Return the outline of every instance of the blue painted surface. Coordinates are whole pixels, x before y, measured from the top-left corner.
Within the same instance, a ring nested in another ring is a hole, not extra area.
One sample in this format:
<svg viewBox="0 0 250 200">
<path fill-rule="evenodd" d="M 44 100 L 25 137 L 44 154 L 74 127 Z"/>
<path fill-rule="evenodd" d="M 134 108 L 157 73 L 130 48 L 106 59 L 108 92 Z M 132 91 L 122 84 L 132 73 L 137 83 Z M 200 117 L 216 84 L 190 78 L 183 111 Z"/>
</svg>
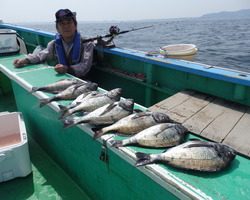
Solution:
<svg viewBox="0 0 250 200">
<path fill-rule="evenodd" d="M 15 25 L 4 23 L 1 24 L 0 22 L 0 28 L 5 28 L 18 30 L 23 31 L 34 33 L 34 34 L 48 37 L 54 37 L 55 35 L 55 33 L 48 32 L 35 29 L 23 27 L 21 26 Z"/>
<path fill-rule="evenodd" d="M 164 67 L 182 71 L 202 76 L 211 78 L 225 81 L 239 84 L 243 85 L 250 86 L 250 75 L 249 73 L 228 69 L 212 66 L 207 65 L 193 62 L 168 58 L 159 58 L 145 55 L 145 53 L 140 51 L 126 49 L 118 48 L 114 48 L 110 49 L 104 49 L 104 52 L 116 55 L 149 63 L 154 65 L 158 65 Z"/>
</svg>

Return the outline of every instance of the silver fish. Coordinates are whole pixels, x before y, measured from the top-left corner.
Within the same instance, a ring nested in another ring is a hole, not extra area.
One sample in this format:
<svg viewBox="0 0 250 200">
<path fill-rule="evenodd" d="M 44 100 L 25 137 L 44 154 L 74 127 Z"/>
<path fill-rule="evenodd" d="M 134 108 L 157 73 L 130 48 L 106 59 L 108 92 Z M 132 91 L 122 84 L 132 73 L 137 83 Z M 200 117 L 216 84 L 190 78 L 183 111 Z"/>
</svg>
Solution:
<svg viewBox="0 0 250 200">
<path fill-rule="evenodd" d="M 125 146 L 128 145 L 133 144 L 137 144 L 141 146 L 152 147 L 170 147 L 178 145 L 184 139 L 185 133 L 188 131 L 185 127 L 180 124 L 172 123 L 161 123 L 148 128 L 144 130 L 129 138 L 122 140 L 115 140 L 111 141 L 111 145 L 117 147 Z"/>
<path fill-rule="evenodd" d="M 83 83 L 85 83 L 77 79 L 63 79 L 61 80 L 60 80 L 54 83 L 49 84 L 45 86 L 39 87 L 33 87 L 31 91 L 32 93 L 37 91 L 41 91 L 51 93 L 57 93 L 64 90 L 70 86 L 76 84 Z"/>
<path fill-rule="evenodd" d="M 90 112 L 106 104 L 112 103 L 119 100 L 121 95 L 122 90 L 121 88 L 117 88 L 107 92 L 94 94 L 94 93 L 91 94 L 86 96 L 80 104 L 70 109 L 66 110 L 62 109 L 61 112 L 62 113 L 61 118 L 67 117 L 68 116 L 76 112 L 84 111 L 85 112 Z"/>
<path fill-rule="evenodd" d="M 41 107 L 53 101 L 62 100 L 67 100 L 74 99 L 81 94 L 87 92 L 92 91 L 97 89 L 98 85 L 95 83 L 91 82 L 87 82 L 87 83 L 76 84 L 71 86 L 59 93 L 49 98 L 41 99 L 40 102 L 40 107 Z"/>
<path fill-rule="evenodd" d="M 128 135 L 131 135 L 139 132 L 143 130 L 144 129 L 157 124 L 160 123 L 170 122 L 171 121 L 169 117 L 165 114 L 157 112 L 142 112 L 138 113 L 132 114 L 124 118 L 109 126 L 96 131 L 93 138 L 97 138 L 108 132 L 112 131 L 116 131 L 116 132 Z"/>
<path fill-rule="evenodd" d="M 160 154 L 147 154 L 139 152 L 136 153 L 137 161 L 135 166 L 140 166 L 152 163 L 158 162 L 162 162 L 174 167 L 179 168 L 191 170 L 203 171 L 212 172 L 219 171 L 223 169 L 230 164 L 231 161 L 235 158 L 236 154 L 234 150 L 227 146 L 219 143 L 201 141 L 189 141 L 178 146 L 171 148 L 165 152 Z"/>
<path fill-rule="evenodd" d="M 96 91 L 91 91 L 89 92 L 83 93 L 81 94 L 74 100 L 68 105 L 67 106 L 59 105 L 60 109 L 63 111 L 69 110 L 69 109 L 73 108 L 81 103 L 85 100 L 93 96 L 93 95 L 97 95 L 99 93 Z"/>
<path fill-rule="evenodd" d="M 134 100 L 132 99 L 122 99 L 118 102 L 116 102 L 109 104 L 107 104 L 93 111 L 82 117 L 78 117 L 70 119 L 66 119 L 63 121 L 64 125 L 64 127 L 70 127 L 77 124 L 83 123 L 87 123 L 95 125 L 97 125 L 112 124 L 124 117 L 128 116 L 129 115 L 133 112 Z"/>
</svg>

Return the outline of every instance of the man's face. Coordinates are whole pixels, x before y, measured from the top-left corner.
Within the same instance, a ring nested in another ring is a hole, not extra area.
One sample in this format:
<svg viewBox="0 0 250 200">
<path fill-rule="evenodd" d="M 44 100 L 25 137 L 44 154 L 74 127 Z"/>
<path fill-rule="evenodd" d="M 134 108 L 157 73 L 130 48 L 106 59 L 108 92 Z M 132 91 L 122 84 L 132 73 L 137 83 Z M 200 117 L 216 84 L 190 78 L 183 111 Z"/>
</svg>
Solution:
<svg viewBox="0 0 250 200">
<path fill-rule="evenodd" d="M 57 25 L 58 32 L 63 36 L 61 37 L 66 38 L 73 37 L 76 30 L 76 27 L 72 18 L 68 18 L 70 19 L 64 19 L 58 22 L 58 27 Z"/>
</svg>

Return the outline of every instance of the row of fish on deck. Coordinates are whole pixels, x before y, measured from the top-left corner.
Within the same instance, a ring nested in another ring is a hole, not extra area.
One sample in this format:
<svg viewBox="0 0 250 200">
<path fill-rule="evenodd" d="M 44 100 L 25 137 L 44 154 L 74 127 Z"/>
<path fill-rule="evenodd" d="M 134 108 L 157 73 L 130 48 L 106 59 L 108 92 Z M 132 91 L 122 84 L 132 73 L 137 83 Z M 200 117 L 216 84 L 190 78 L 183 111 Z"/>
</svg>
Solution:
<svg viewBox="0 0 250 200">
<path fill-rule="evenodd" d="M 91 82 L 86 82 L 76 79 L 64 79 L 57 82 L 41 87 L 33 87 L 32 92 L 42 91 L 55 94 L 54 96 L 40 100 L 40 107 L 41 107 L 53 101 L 64 100 L 74 100 L 66 106 L 59 105 L 61 112 L 60 118 L 63 123 L 65 128 L 73 126 L 77 124 L 88 123 L 92 125 L 98 126 L 102 125 L 102 128 L 95 130 L 94 137 L 96 139 L 109 132 L 122 134 L 129 136 L 122 140 L 112 140 L 111 145 L 117 148 L 128 145 L 136 145 L 153 148 L 171 148 L 159 154 L 147 154 L 140 152 L 135 153 L 137 159 L 136 166 L 140 166 L 157 162 L 162 162 L 174 167 L 185 169 L 211 172 L 215 171 L 219 171 L 225 168 L 234 159 L 236 154 L 234 150 L 227 146 L 219 143 L 210 142 L 198 140 L 191 140 L 181 144 L 184 140 L 185 136 L 188 131 L 184 126 L 171 120 L 166 114 L 157 112 L 141 111 L 134 109 L 134 103 L 133 99 L 127 99 L 121 98 L 122 90 L 120 87 L 109 91 L 103 92 L 98 91 L 98 84 Z"/>
</svg>

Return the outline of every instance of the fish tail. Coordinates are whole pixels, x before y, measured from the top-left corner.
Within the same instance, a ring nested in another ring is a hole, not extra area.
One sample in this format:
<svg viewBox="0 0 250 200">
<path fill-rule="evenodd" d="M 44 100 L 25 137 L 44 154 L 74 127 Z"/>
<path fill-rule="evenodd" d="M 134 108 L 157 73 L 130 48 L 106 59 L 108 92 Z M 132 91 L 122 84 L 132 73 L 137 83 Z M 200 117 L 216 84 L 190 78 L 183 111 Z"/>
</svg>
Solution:
<svg viewBox="0 0 250 200">
<path fill-rule="evenodd" d="M 95 131 L 93 138 L 94 139 L 96 139 L 102 136 L 104 133 L 102 130 L 99 130 Z"/>
<path fill-rule="evenodd" d="M 113 140 L 111 141 L 110 142 L 111 146 L 114 147 L 119 148 L 117 147 L 122 147 L 123 145 L 121 140 Z"/>
<path fill-rule="evenodd" d="M 42 107 L 47 104 L 51 102 L 53 100 L 50 98 L 46 98 L 44 99 L 40 99 L 40 107 Z"/>
<path fill-rule="evenodd" d="M 76 122 L 72 119 L 66 119 L 61 122 L 63 122 L 63 126 L 64 128 L 68 128 L 73 126 L 77 124 L 78 123 L 74 123 Z"/>
<path fill-rule="evenodd" d="M 146 154 L 141 152 L 137 152 L 135 153 L 137 160 L 135 165 L 138 167 L 139 166 L 143 166 L 147 164 L 153 163 L 153 159 L 152 161 L 150 154 Z"/>
<path fill-rule="evenodd" d="M 60 110 L 60 115 L 59 119 L 62 119 L 67 116 L 68 108 L 67 107 L 62 105 L 58 105 Z"/>
</svg>

